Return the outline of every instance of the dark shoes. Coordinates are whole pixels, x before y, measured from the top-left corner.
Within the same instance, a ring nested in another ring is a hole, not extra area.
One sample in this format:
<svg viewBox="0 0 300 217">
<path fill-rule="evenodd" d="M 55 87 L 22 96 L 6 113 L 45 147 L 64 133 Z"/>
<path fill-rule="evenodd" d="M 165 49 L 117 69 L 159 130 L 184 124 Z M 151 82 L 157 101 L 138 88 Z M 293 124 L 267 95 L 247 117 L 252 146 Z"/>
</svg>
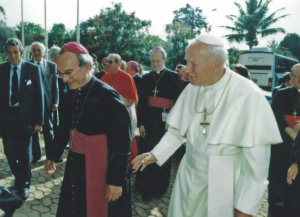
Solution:
<svg viewBox="0 0 300 217">
<path fill-rule="evenodd" d="M 24 189 L 17 191 L 17 193 L 16 194 L 24 201 L 28 198 L 29 194 L 29 189 L 28 188 L 24 188 Z"/>
<path fill-rule="evenodd" d="M 3 187 L 4 186 L 0 186 L 0 209 L 2 209 L 5 213 L 5 217 L 12 217 L 15 210 L 20 207 L 23 203 L 23 202 L 20 197 L 19 197 L 15 194 L 11 193 L 8 189 Z"/>
</svg>

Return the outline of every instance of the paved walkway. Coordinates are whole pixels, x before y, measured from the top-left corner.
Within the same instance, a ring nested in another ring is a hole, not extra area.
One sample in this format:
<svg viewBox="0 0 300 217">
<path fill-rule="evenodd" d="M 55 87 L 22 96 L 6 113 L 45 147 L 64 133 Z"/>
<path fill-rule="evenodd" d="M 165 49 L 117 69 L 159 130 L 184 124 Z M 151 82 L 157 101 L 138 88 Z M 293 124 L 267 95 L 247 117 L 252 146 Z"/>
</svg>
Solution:
<svg viewBox="0 0 300 217">
<path fill-rule="evenodd" d="M 16 210 L 13 216 L 16 217 L 53 217 L 55 216 L 58 204 L 61 185 L 65 167 L 67 152 L 65 150 L 63 157 L 64 161 L 56 165 L 58 170 L 52 175 L 46 174 L 43 169 L 43 162 L 44 158 L 40 161 L 32 166 L 32 177 L 29 197 L 20 208 Z M 178 165 L 178 163 L 174 162 L 172 163 L 171 178 L 171 183 L 169 188 L 165 194 L 163 195 L 161 199 L 152 199 L 150 202 L 146 203 L 141 200 L 141 197 L 134 187 L 134 183 L 135 175 L 133 174 L 131 183 L 132 187 L 132 201 L 133 217 L 167 217 L 168 206 L 173 185 Z M 0 184 L 8 188 L 12 187 L 14 182 L 14 178 L 7 163 L 7 160 L 3 154 L 1 138 L 0 140 Z M 267 201 L 267 192 L 266 194 L 262 206 L 257 217 L 267 217 L 268 204 Z M 0 217 L 4 216 L 3 212 L 0 209 Z"/>
</svg>

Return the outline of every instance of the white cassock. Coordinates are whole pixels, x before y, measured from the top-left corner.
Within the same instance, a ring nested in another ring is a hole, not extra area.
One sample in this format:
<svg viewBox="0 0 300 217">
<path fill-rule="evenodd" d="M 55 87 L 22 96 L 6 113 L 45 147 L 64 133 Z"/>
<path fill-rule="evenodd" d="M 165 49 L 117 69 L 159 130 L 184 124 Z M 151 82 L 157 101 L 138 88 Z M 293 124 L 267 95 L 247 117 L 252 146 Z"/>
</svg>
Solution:
<svg viewBox="0 0 300 217">
<path fill-rule="evenodd" d="M 251 215 L 256 215 L 260 207 L 264 193 L 268 185 L 268 174 L 270 154 L 270 145 L 280 143 L 282 140 L 272 111 L 269 104 L 259 88 L 252 82 L 226 68 L 226 72 L 220 81 L 210 86 L 204 86 L 188 85 L 179 97 L 168 118 L 167 122 L 170 126 L 168 131 L 152 152 L 158 160 L 157 164 L 162 165 L 176 150 L 182 144 L 186 141 L 186 153 L 180 164 L 174 186 L 168 212 L 168 217 L 232 217 L 234 208 Z M 216 109 L 213 114 L 207 116 L 207 121 L 211 124 L 207 127 L 208 133 L 204 136 L 202 123 L 204 117 L 203 113 L 196 113 L 195 108 L 200 112 L 206 107 L 209 113 Z M 220 101 L 223 91 L 224 95 Z"/>
</svg>

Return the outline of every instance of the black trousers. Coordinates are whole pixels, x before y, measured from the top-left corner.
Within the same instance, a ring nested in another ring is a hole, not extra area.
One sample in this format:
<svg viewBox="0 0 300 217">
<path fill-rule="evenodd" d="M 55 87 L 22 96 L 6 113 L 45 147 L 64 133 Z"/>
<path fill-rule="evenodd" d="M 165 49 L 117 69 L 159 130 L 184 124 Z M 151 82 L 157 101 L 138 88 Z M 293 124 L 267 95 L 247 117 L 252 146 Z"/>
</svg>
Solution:
<svg viewBox="0 0 300 217">
<path fill-rule="evenodd" d="M 15 190 L 21 190 L 25 188 L 29 188 L 30 184 L 31 168 L 31 152 L 32 132 L 31 132 L 23 127 L 21 116 L 18 108 L 10 108 L 8 115 L 6 118 L 5 129 L 3 133 L 3 138 L 4 152 L 7 158 L 10 168 L 12 172 L 15 177 Z"/>
<path fill-rule="evenodd" d="M 54 113 L 51 111 L 46 111 L 45 109 L 44 118 L 43 132 L 44 138 L 46 154 L 49 147 L 51 145 L 54 138 L 53 127 L 53 121 Z M 40 133 L 34 133 L 32 139 L 32 156 L 35 161 L 36 158 L 36 160 L 40 159 L 42 154 L 41 152 L 40 137 Z"/>
</svg>

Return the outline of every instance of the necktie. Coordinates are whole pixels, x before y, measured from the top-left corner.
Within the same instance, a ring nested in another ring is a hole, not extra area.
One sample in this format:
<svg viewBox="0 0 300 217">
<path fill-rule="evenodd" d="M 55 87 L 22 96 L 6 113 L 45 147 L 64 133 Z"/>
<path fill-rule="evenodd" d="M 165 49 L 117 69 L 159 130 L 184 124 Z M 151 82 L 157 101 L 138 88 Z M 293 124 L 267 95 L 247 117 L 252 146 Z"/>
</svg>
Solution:
<svg viewBox="0 0 300 217">
<path fill-rule="evenodd" d="M 18 80 L 17 67 L 15 67 L 13 68 L 14 72 L 12 78 L 12 87 L 11 91 L 12 89 L 11 100 L 11 104 L 12 106 L 18 102 L 19 102 L 18 87 Z"/>
<path fill-rule="evenodd" d="M 42 67 L 40 64 L 40 62 L 37 63 L 41 70 L 41 72 L 43 80 L 44 80 L 44 75 Z"/>
</svg>

